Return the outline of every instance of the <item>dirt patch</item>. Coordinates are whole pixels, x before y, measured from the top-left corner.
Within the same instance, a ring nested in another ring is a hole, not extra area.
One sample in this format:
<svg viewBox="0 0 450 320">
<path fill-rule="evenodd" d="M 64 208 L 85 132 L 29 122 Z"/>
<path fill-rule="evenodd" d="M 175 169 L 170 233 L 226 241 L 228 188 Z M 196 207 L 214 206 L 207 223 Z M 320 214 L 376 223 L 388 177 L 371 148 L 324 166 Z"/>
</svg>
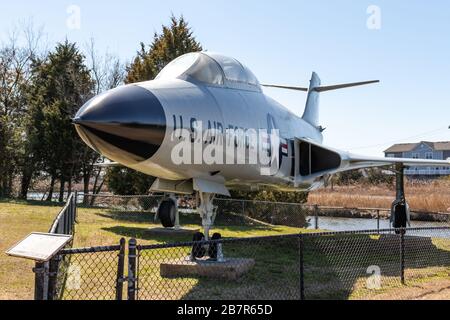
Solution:
<svg viewBox="0 0 450 320">
<path fill-rule="evenodd" d="M 424 283 L 420 283 L 406 287 L 393 289 L 381 294 L 369 298 L 372 300 L 450 300 L 450 279 L 438 279 Z"/>
</svg>

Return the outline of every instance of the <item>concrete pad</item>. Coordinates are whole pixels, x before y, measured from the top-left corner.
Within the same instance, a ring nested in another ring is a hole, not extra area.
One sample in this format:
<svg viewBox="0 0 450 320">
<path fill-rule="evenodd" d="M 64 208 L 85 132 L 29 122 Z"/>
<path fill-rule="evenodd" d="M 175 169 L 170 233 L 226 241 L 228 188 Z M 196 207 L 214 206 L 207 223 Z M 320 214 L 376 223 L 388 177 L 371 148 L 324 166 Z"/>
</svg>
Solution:
<svg viewBox="0 0 450 320">
<path fill-rule="evenodd" d="M 178 229 L 172 228 L 154 227 L 156 228 L 149 228 L 148 231 L 150 234 L 159 235 L 168 235 L 166 236 L 175 235 L 185 235 L 187 236 L 192 235 L 200 231 L 200 229 L 196 228 L 182 228 Z"/>
<path fill-rule="evenodd" d="M 237 258 L 229 258 L 222 262 L 203 260 L 190 261 L 188 258 L 171 261 L 160 265 L 160 273 L 162 277 L 168 277 L 172 278 L 177 277 L 183 277 L 194 276 L 212 278 L 217 278 L 229 280 L 236 280 L 243 275 L 248 272 L 255 266 L 255 259 Z"/>
</svg>

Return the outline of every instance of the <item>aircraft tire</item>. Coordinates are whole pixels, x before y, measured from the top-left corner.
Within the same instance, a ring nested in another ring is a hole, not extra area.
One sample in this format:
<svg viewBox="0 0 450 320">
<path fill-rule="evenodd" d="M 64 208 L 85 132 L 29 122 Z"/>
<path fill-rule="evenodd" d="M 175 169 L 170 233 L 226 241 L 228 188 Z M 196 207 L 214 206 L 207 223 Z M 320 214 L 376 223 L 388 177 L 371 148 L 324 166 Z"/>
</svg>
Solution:
<svg viewBox="0 0 450 320">
<path fill-rule="evenodd" d="M 206 251 L 202 244 L 194 244 L 192 248 L 192 257 L 196 259 L 198 258 L 202 258 L 205 256 L 206 252 Z M 203 233 L 199 232 L 198 232 L 194 234 L 193 239 L 194 242 L 203 241 L 205 240 L 205 237 Z"/>
<path fill-rule="evenodd" d="M 176 212 L 176 207 L 174 202 L 171 199 L 167 199 L 162 201 L 158 209 L 158 216 L 164 228 L 171 228 L 175 226 Z"/>
<path fill-rule="evenodd" d="M 397 204 L 395 208 L 394 209 L 395 214 L 394 219 L 394 223 L 393 225 L 395 229 L 406 228 L 407 226 L 407 217 L 406 206 L 403 204 Z M 398 234 L 401 232 L 398 230 L 395 232 Z"/>
<path fill-rule="evenodd" d="M 208 251 L 209 257 L 213 260 L 217 260 L 218 252 L 218 244 L 216 243 L 212 243 L 209 247 L 209 253 Z M 212 240 L 219 240 L 222 238 L 220 233 L 214 233 L 211 239 Z"/>
</svg>

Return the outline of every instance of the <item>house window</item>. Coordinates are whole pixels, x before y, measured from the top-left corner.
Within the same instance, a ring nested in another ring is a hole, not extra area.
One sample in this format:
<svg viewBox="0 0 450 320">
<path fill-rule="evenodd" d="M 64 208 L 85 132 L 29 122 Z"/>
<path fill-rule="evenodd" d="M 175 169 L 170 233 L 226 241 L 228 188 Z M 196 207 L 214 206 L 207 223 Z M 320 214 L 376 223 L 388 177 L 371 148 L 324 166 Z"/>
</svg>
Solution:
<svg viewBox="0 0 450 320">
<path fill-rule="evenodd" d="M 387 154 L 387 157 L 390 158 L 395 158 L 395 154 L 389 153 L 391 154 Z"/>
<path fill-rule="evenodd" d="M 430 159 L 428 160 L 433 159 L 433 153 L 431 152 L 427 152 L 425 155 L 425 159 Z"/>
<path fill-rule="evenodd" d="M 420 158 L 420 154 L 418 153 L 413 153 L 412 156 L 413 159 L 419 159 Z"/>
</svg>

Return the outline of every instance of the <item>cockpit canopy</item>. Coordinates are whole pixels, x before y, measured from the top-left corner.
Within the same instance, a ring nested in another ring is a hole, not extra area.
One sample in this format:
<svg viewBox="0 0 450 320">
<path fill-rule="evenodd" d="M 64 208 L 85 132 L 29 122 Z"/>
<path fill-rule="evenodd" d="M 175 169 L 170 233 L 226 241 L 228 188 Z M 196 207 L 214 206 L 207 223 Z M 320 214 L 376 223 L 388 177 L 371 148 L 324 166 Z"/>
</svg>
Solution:
<svg viewBox="0 0 450 320">
<path fill-rule="evenodd" d="M 249 69 L 233 58 L 224 56 L 216 53 L 204 52 L 197 52 L 195 53 L 189 53 L 181 56 L 170 63 L 160 72 L 156 79 L 161 80 L 180 78 L 188 80 L 190 78 L 208 84 L 222 86 L 241 87 L 260 90 L 259 82 L 253 73 Z"/>
</svg>

